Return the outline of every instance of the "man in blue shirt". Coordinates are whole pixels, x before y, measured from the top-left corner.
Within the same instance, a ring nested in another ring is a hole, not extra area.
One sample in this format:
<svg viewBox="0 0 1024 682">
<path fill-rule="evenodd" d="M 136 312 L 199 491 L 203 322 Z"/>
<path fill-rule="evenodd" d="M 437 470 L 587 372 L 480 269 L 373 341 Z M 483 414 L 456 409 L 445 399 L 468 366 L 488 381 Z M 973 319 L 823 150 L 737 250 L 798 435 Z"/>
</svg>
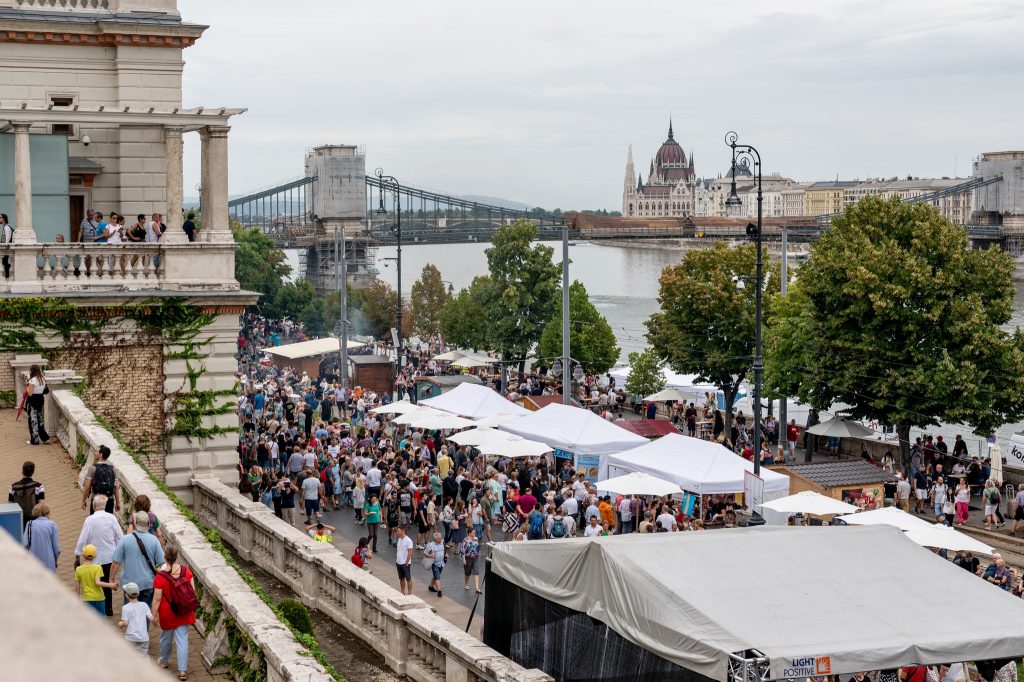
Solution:
<svg viewBox="0 0 1024 682">
<path fill-rule="evenodd" d="M 164 553 L 157 536 L 149 533 L 150 521 L 148 512 L 140 511 L 134 514 L 133 519 L 135 529 L 120 540 L 114 551 L 110 572 L 110 582 L 114 582 L 120 574 L 120 584 L 136 583 L 139 587 L 139 600 L 152 606 L 153 588 L 153 580 L 159 567 L 164 563 Z"/>
</svg>

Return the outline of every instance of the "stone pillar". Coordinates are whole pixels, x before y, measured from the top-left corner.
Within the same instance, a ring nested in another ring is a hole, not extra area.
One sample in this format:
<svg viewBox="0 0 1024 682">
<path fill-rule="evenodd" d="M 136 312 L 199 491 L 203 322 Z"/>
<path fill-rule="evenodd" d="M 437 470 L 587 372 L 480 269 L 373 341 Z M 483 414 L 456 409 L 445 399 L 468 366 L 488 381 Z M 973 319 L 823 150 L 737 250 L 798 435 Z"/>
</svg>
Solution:
<svg viewBox="0 0 1024 682">
<path fill-rule="evenodd" d="M 209 155 L 209 136 L 207 128 L 199 128 L 199 133 L 201 141 L 200 203 L 201 231 L 197 241 L 208 241 L 211 229 L 210 194 L 210 164 L 208 159 Z"/>
<path fill-rule="evenodd" d="M 166 219 L 167 231 L 160 240 L 164 243 L 184 243 L 188 241 L 186 235 L 182 229 L 183 191 L 182 128 L 178 127 L 166 126 L 164 130 L 166 162 Z"/>
<path fill-rule="evenodd" d="M 230 230 L 228 212 L 228 149 L 227 136 L 230 129 L 228 126 L 208 126 L 203 137 L 203 178 L 206 202 L 203 207 L 203 214 L 204 229 L 209 230 L 206 237 L 208 241 L 226 243 L 234 242 Z"/>
<path fill-rule="evenodd" d="M 14 233 L 12 243 L 17 244 L 33 244 L 37 242 L 32 220 L 32 194 L 30 140 L 29 135 L 30 123 L 19 122 L 11 124 L 15 134 L 14 155 L 15 177 L 14 182 L 15 202 Z"/>
</svg>

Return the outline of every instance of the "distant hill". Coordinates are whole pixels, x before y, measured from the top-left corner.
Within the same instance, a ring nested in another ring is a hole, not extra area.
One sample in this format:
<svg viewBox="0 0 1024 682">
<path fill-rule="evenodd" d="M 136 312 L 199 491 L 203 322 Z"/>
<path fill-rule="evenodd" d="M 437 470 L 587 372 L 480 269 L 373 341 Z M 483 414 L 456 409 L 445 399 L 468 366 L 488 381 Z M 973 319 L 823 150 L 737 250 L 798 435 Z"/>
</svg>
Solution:
<svg viewBox="0 0 1024 682">
<path fill-rule="evenodd" d="M 530 205 L 495 197 L 480 195 L 461 195 L 459 198 L 480 203 L 488 204 L 510 209 L 515 210 L 529 210 L 534 207 Z"/>
</svg>

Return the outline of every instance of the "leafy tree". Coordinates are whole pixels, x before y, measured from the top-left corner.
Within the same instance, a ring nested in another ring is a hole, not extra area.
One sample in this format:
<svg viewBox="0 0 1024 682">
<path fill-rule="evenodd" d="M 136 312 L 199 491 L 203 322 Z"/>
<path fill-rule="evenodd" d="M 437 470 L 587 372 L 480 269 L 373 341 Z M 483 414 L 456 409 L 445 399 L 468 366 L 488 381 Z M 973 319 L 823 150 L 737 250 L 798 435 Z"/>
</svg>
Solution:
<svg viewBox="0 0 1024 682">
<path fill-rule="evenodd" d="M 322 336 L 333 330 L 337 315 L 337 308 L 332 309 L 333 316 L 328 313 L 328 300 L 318 295 L 310 282 L 303 280 L 288 282 L 280 286 L 271 302 L 263 310 L 272 317 L 285 318 L 301 321 L 307 333 L 314 336 Z"/>
<path fill-rule="evenodd" d="M 643 397 L 658 392 L 666 386 L 666 378 L 663 370 L 664 362 L 659 356 L 657 351 L 651 347 L 641 352 L 633 352 L 629 354 L 630 372 L 625 384 L 626 390 L 631 394 Z"/>
<path fill-rule="evenodd" d="M 908 453 L 910 429 L 945 422 L 970 424 L 978 433 L 1024 418 L 1024 337 L 1019 330 L 1010 333 L 1001 328 L 1010 318 L 1014 295 L 1012 256 L 997 249 L 971 250 L 965 230 L 948 222 L 931 206 L 868 197 L 845 211 L 811 248 L 810 255 L 788 295 L 776 302 L 767 338 L 768 378 L 775 388 L 821 410 L 843 402 L 852 417 L 873 419 L 897 426 L 904 455 Z"/>
<path fill-rule="evenodd" d="M 614 365 L 620 353 L 613 331 L 606 319 L 599 313 L 590 301 L 584 285 L 578 281 L 574 281 L 569 287 L 570 307 L 570 354 L 572 358 L 582 364 L 584 371 L 589 375 L 604 373 Z M 538 346 L 538 355 L 545 360 L 562 356 L 562 314 L 561 297 L 558 297 L 552 316 L 543 330 Z"/>
<path fill-rule="evenodd" d="M 246 229 L 237 222 L 232 220 L 231 229 L 237 246 L 235 253 L 235 276 L 243 289 L 260 293 L 264 304 L 273 299 L 284 280 L 291 274 L 291 269 L 282 250 L 276 248 L 272 239 L 263 234 L 258 228 Z"/>
<path fill-rule="evenodd" d="M 648 339 L 658 354 L 677 372 L 696 375 L 698 380 L 714 384 L 722 391 L 727 405 L 731 406 L 751 365 L 755 338 L 755 279 L 756 248 L 752 243 L 731 247 L 717 242 L 712 248 L 689 252 L 679 265 L 665 268 L 660 277 L 659 305 L 661 309 L 647 321 Z M 778 268 L 765 264 L 765 302 L 779 289 Z M 724 413 L 726 434 L 731 433 L 732 409 Z"/>
<path fill-rule="evenodd" d="M 496 232 L 486 253 L 494 294 L 494 304 L 488 309 L 494 344 L 509 359 L 517 359 L 522 363 L 528 353 L 539 340 L 544 326 L 551 317 L 559 292 L 560 266 L 552 262 L 553 249 L 548 246 L 532 243 L 537 237 L 537 228 L 527 221 L 518 221 L 512 225 L 502 227 Z"/>
<path fill-rule="evenodd" d="M 447 343 L 455 346 L 477 350 L 485 349 L 489 350 L 493 349 L 491 330 L 488 313 L 491 303 L 493 287 L 490 278 L 486 276 L 475 277 L 469 287 L 460 290 L 456 296 L 450 298 L 440 314 L 441 329 Z"/>
<path fill-rule="evenodd" d="M 379 339 L 388 337 L 390 330 L 396 323 L 397 293 L 390 285 L 376 278 L 367 289 L 353 291 L 348 301 L 350 321 L 358 333 L 368 334 Z M 403 300 L 403 338 L 408 338 L 411 332 L 411 316 L 408 306 L 408 301 Z"/>
<path fill-rule="evenodd" d="M 444 308 L 451 298 L 442 280 L 440 271 L 432 264 L 426 264 L 422 271 L 420 279 L 413 283 L 411 291 L 411 321 L 413 330 L 423 339 L 436 339 L 441 333 L 441 315 Z"/>
</svg>

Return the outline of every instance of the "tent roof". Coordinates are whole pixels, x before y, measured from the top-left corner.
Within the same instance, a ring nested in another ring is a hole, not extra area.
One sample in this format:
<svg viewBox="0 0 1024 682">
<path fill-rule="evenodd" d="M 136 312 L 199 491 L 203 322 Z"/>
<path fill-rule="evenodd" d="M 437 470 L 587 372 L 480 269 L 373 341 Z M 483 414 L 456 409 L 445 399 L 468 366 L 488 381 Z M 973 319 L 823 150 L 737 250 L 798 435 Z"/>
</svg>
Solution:
<svg viewBox="0 0 1024 682">
<path fill-rule="evenodd" d="M 1024 602 L 914 544 L 895 527 L 861 527 L 759 528 L 661 534 L 632 534 L 596 538 L 497 543 L 491 550 L 491 569 L 504 579 L 539 596 L 602 621 L 626 639 L 674 663 L 714 679 L 726 681 L 730 653 L 756 648 L 770 658 L 772 679 L 812 676 L 816 661 L 826 658 L 833 675 L 892 668 L 904 665 L 1018 657 L 1024 654 L 1024 630 L 1005 626 L 1024 619 Z M 969 606 L 950 619 L 948 601 L 932 597 L 935 585 Z M 882 579 L 864 566 L 900 566 Z M 891 606 L 909 601 L 914 604 L 914 619 Z M 801 660 L 810 660 L 811 672 L 795 670 Z M 750 588 L 754 575 L 773 576 Z"/>
<path fill-rule="evenodd" d="M 652 420 L 648 419 L 639 419 L 635 420 L 625 421 L 620 423 L 623 428 L 633 433 L 649 438 L 659 437 L 665 435 L 673 433 L 677 434 L 681 433 L 677 427 L 670 421 L 657 419 Z"/>
<path fill-rule="evenodd" d="M 289 359 L 296 359 L 328 354 L 334 352 L 339 352 L 340 346 L 338 337 L 326 337 L 315 339 L 286 345 L 265 347 L 262 352 Z M 365 344 L 349 340 L 348 346 L 350 350 L 364 346 Z"/>
<path fill-rule="evenodd" d="M 500 425 L 499 429 L 527 438 L 544 442 L 555 448 L 579 454 L 606 455 L 637 446 L 647 442 L 645 438 L 629 432 L 587 410 L 555 403 L 551 403 L 539 410 L 531 412 L 519 419 Z"/>
<path fill-rule="evenodd" d="M 816 484 L 826 487 L 831 487 L 890 482 L 894 480 L 893 475 L 861 459 L 843 461 L 810 463 L 788 464 L 785 468 Z"/>
<path fill-rule="evenodd" d="M 719 444 L 679 434 L 669 434 L 636 448 L 608 456 L 608 465 L 632 471 L 640 471 L 675 482 L 685 490 L 705 494 L 735 493 L 744 491 L 744 471 L 753 471 L 753 464 Z M 763 467 L 760 472 L 764 482 L 764 493 L 777 492 L 789 493 L 789 477 Z"/>
<path fill-rule="evenodd" d="M 419 404 L 442 410 L 473 419 L 481 419 L 500 414 L 528 415 L 529 411 L 519 405 L 509 401 L 487 386 L 470 383 L 461 383 L 453 389 L 436 397 L 420 400 Z"/>
</svg>

